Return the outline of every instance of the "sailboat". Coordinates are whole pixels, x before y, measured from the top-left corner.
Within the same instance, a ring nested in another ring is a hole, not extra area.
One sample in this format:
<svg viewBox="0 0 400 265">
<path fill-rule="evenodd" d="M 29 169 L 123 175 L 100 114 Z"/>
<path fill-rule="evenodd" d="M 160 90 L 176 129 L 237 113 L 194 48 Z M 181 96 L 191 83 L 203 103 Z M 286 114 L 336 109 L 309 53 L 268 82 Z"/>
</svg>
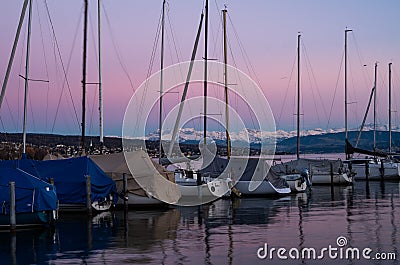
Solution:
<svg viewBox="0 0 400 265">
<path fill-rule="evenodd" d="M 297 159 L 292 161 L 285 162 L 272 167 L 278 172 L 289 174 L 295 174 L 293 173 L 307 175 L 303 180 L 309 182 L 308 185 L 318 185 L 322 184 L 341 185 L 347 185 L 352 183 L 352 178 L 351 173 L 345 166 L 341 160 L 315 159 L 310 159 L 300 158 L 300 86 L 300 43 L 301 35 L 298 33 L 298 47 L 297 62 L 298 66 L 297 95 L 297 150 L 296 155 Z"/>
<path fill-rule="evenodd" d="M 56 160 L 39 161 L 28 159 L 26 155 L 26 108 L 28 85 L 29 46 L 28 45 L 27 54 L 25 85 L 24 116 L 23 141 L 23 150 L 22 159 L 18 160 L 0 161 L 1 167 L 17 168 L 22 170 L 47 182 L 54 181 L 60 205 L 60 210 L 75 211 L 95 210 L 100 211 L 108 210 L 113 205 L 117 198 L 115 182 L 108 177 L 89 157 L 85 156 Z M 84 154 L 84 124 L 85 118 L 84 114 L 85 110 L 84 106 L 86 79 L 86 42 L 88 9 L 88 1 L 85 0 L 84 40 L 83 65 L 83 99 L 82 136 L 82 150 Z M 12 64 L 13 54 L 12 54 L 6 76 L 7 77 Z M 13 52 L 18 42 L 14 41 Z M 6 80 L 3 84 L 4 91 L 7 83 Z M 24 20 L 22 13 L 20 23 Z M 28 37 L 30 32 L 30 27 L 28 31 Z"/>
<path fill-rule="evenodd" d="M 346 140 L 346 153 L 350 155 L 357 153 L 374 156 L 371 158 L 368 157 L 361 159 L 350 158 L 348 162 L 356 173 L 355 180 L 400 180 L 400 163 L 397 162 L 390 158 L 391 152 L 391 112 L 391 69 L 392 63 L 389 63 L 389 153 L 381 151 L 376 148 L 376 107 L 377 79 L 377 70 L 378 64 L 375 62 L 374 81 L 374 87 L 373 87 L 368 105 L 357 139 L 356 146 L 354 147 Z M 374 136 L 373 151 L 364 150 L 356 147 L 360 138 L 369 109 L 372 99 L 372 94 L 374 97 Z"/>
<path fill-rule="evenodd" d="M 229 195 L 232 187 L 231 179 L 229 177 L 225 178 L 213 179 L 203 176 L 202 170 L 195 172 L 192 169 L 188 168 L 185 170 L 175 170 L 175 181 L 178 185 L 182 197 L 178 203 L 185 205 L 190 205 L 197 202 L 209 202 L 220 198 L 220 197 Z M 175 123 L 173 130 L 171 142 L 169 148 L 169 157 L 171 157 L 175 139 L 177 135 L 179 122 L 180 122 L 192 71 L 201 31 L 204 15 L 204 13 L 202 13 L 191 58 L 190 64 L 183 93 L 179 107 L 179 111 Z M 204 111 L 203 115 L 204 121 L 204 136 L 202 147 L 204 147 L 204 152 L 207 152 L 207 143 L 211 140 L 207 140 L 207 81 L 208 83 L 207 75 L 208 71 L 207 62 L 209 60 L 207 56 L 208 48 L 208 18 L 209 14 L 208 5 L 208 0 L 205 0 L 205 39 L 204 70 Z M 162 123 L 161 116 L 162 96 L 160 92 L 160 122 L 159 126 L 160 136 L 160 144 L 159 148 L 160 162 L 161 164 L 162 151 L 161 142 Z M 162 79 L 160 83 L 162 85 Z"/>
<path fill-rule="evenodd" d="M 3 204 L 0 214 L 0 228 L 11 227 L 11 229 L 22 226 L 44 225 L 53 223 L 57 218 L 58 200 L 54 186 L 16 167 L 9 167 L 2 163 L 0 164 L 0 200 Z M 26 104 L 29 75 L 30 36 L 31 29 L 32 7 L 32 0 L 29 1 L 28 22 L 28 30 L 25 75 L 24 127 L 23 156 L 25 156 L 26 146 Z M 3 84 L 2 97 L 4 93 L 15 50 L 15 45 L 18 41 L 19 36 L 28 3 L 28 0 L 25 0 L 23 6 L 11 57 L 5 80 Z M 1 98 L 0 107 L 2 101 L 3 97 Z"/>
<path fill-rule="evenodd" d="M 222 10 L 223 20 L 223 32 L 224 54 L 224 87 L 225 109 L 226 142 L 227 152 L 227 158 L 218 156 L 212 158 L 212 161 L 207 161 L 207 156 L 203 154 L 203 165 L 200 171 L 202 175 L 210 177 L 212 179 L 217 177 L 221 180 L 225 180 L 232 183 L 228 185 L 239 194 L 245 196 L 257 196 L 280 195 L 286 195 L 292 191 L 286 181 L 272 174 L 268 173 L 270 169 L 265 159 L 260 157 L 241 157 L 231 156 L 231 141 L 229 133 L 229 115 L 228 92 L 228 78 L 227 55 L 226 17 L 227 11 L 226 8 Z M 204 152 L 207 152 L 206 133 L 206 115 L 204 115 Z M 256 188 L 251 188 L 251 184 L 255 184 Z M 205 107 L 206 105 L 206 94 L 205 92 Z M 255 178 L 259 181 L 254 181 Z M 205 114 L 207 113 L 205 108 Z"/>
<path fill-rule="evenodd" d="M 117 193 L 120 194 L 121 199 L 116 202 L 120 206 L 125 205 L 129 207 L 148 207 L 165 205 L 164 201 L 177 201 L 180 197 L 179 191 L 165 189 L 162 181 L 154 176 L 159 173 L 164 178 L 170 181 L 174 182 L 174 176 L 173 172 L 168 172 L 160 166 L 153 162 L 146 154 L 143 150 L 137 150 L 120 153 L 93 155 L 89 156 L 112 180 L 116 182 Z M 100 21 L 100 0 L 98 2 L 98 21 L 99 69 L 99 112 L 100 148 L 104 147 L 103 136 L 103 115 L 102 92 L 101 69 L 100 60 L 101 56 Z M 131 172 L 128 165 L 131 162 L 135 164 L 136 172 Z M 164 23 L 164 16 L 165 2 L 164 0 L 162 18 Z M 142 180 L 141 185 L 136 181 L 136 177 Z"/>
</svg>

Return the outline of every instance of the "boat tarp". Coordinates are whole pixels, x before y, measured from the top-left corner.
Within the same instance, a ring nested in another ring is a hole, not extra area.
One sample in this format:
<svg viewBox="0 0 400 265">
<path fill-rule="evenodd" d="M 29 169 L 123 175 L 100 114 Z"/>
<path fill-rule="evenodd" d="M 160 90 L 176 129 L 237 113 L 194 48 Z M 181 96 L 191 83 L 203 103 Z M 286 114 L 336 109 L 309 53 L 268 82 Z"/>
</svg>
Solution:
<svg viewBox="0 0 400 265">
<path fill-rule="evenodd" d="M 15 182 L 16 213 L 22 213 L 42 211 L 53 210 L 57 210 L 57 196 L 53 186 L 28 173 L 16 168 L 0 168 L 0 192 L 1 214 L 9 214 L 10 204 L 10 182 Z"/>
<path fill-rule="evenodd" d="M 92 201 L 102 201 L 110 194 L 112 194 L 114 198 L 114 203 L 118 198 L 116 192 L 117 192 L 115 182 L 104 173 L 102 169 L 97 166 L 90 158 L 86 156 L 63 159 L 40 161 L 27 159 L 2 161 L 0 165 L 17 168 L 29 173 L 47 182 L 52 178 L 54 181 L 58 198 L 61 204 L 86 204 L 86 176 L 90 176 L 91 188 L 91 197 Z"/>
<path fill-rule="evenodd" d="M 331 164 L 334 173 L 343 173 L 343 162 L 340 160 L 318 159 L 309 159 L 301 158 L 299 159 L 285 162 L 272 166 L 273 171 L 277 174 L 300 174 L 306 169 L 311 170 L 310 174 L 316 173 L 329 174 L 331 170 Z"/>
<path fill-rule="evenodd" d="M 288 186 L 285 180 L 281 178 L 276 174 L 270 171 L 268 163 L 267 165 L 265 159 L 253 157 L 249 158 L 232 157 L 229 159 L 217 156 L 215 156 L 211 162 L 200 171 L 203 176 L 217 177 L 219 176 L 223 177 L 223 172 L 229 172 L 234 174 L 234 172 L 241 172 L 241 176 L 239 181 L 249 181 L 253 180 L 261 181 L 265 179 L 269 181 L 275 188 L 287 188 Z M 243 172 L 242 168 L 243 164 L 245 167 Z M 229 165 L 230 169 L 226 169 Z"/>
<path fill-rule="evenodd" d="M 123 191 L 123 176 L 125 173 L 127 180 L 127 188 L 128 192 L 141 196 L 146 196 L 150 195 L 165 202 L 177 202 L 181 196 L 178 186 L 173 184 L 175 183 L 174 172 L 168 171 L 163 167 L 150 159 L 144 150 L 137 150 L 139 151 L 99 155 L 91 156 L 94 162 L 115 181 L 119 192 Z M 131 172 L 127 163 L 127 159 L 131 165 L 133 172 Z"/>
</svg>

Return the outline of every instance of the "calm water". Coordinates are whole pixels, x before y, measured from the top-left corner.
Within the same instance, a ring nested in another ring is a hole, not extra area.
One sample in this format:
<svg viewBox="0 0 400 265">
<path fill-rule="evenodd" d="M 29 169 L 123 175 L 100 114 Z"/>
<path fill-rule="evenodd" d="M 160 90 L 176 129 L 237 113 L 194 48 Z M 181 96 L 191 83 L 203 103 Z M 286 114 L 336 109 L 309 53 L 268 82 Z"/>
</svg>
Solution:
<svg viewBox="0 0 400 265">
<path fill-rule="evenodd" d="M 372 255 L 377 252 L 397 253 L 397 260 L 384 261 L 359 259 L 330 259 L 326 252 L 323 264 L 400 264 L 400 204 L 399 183 L 387 183 L 371 182 L 368 188 L 365 182 L 360 182 L 351 187 L 335 187 L 333 191 L 328 187 L 313 187 L 312 194 L 302 194 L 280 198 L 246 198 L 235 200 L 220 200 L 208 205 L 197 207 L 144 211 L 131 210 L 127 213 L 120 211 L 98 215 L 90 219 L 77 215 L 63 215 L 53 229 L 18 231 L 14 237 L 7 232 L 0 232 L 0 264 L 191 264 L 322 264 L 321 260 L 314 260 L 307 258 L 280 260 L 274 252 L 273 260 L 257 258 L 257 250 L 267 243 L 269 248 L 287 248 L 286 257 L 291 249 L 313 248 L 319 250 L 327 246 L 338 247 L 336 240 L 340 236 L 344 236 L 348 244 L 342 247 L 343 252 L 350 246 L 362 250 L 367 247 L 372 249 Z"/>
</svg>

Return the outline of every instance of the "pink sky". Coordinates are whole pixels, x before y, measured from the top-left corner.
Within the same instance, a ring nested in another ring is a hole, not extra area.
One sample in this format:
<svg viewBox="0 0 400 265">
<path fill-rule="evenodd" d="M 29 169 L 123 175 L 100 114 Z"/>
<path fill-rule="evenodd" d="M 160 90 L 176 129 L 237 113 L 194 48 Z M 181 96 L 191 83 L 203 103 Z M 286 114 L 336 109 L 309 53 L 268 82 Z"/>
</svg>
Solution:
<svg viewBox="0 0 400 265">
<path fill-rule="evenodd" d="M 399 111 L 400 57 L 400 31 L 397 20 L 400 4 L 397 0 L 385 1 L 360 0 L 354 1 L 250 1 L 218 1 L 210 0 L 210 13 L 209 57 L 222 61 L 222 51 L 220 11 L 227 4 L 229 17 L 233 24 L 228 23 L 228 35 L 232 49 L 228 62 L 248 74 L 259 83 L 272 108 L 279 129 L 295 130 L 294 120 L 297 71 L 295 67 L 290 81 L 291 71 L 296 58 L 297 32 L 301 32 L 303 41 L 302 64 L 302 129 L 344 127 L 343 94 L 343 71 L 340 67 L 344 46 L 344 30 L 347 26 L 355 31 L 349 35 L 349 95 L 349 102 L 357 102 L 349 106 L 349 127 L 354 128 L 360 125 L 373 83 L 373 64 L 379 61 L 378 80 L 378 123 L 387 124 L 387 64 L 393 62 L 393 110 Z M 71 57 L 68 79 L 77 114 L 76 119 L 68 90 L 65 86 L 57 119 L 53 128 L 54 119 L 63 83 L 62 68 L 54 48 L 43 1 L 34 1 L 31 55 L 31 79 L 50 79 L 50 84 L 31 82 L 28 123 L 28 131 L 33 132 L 80 134 L 81 104 L 81 70 L 83 1 L 47 1 L 65 67 Z M 103 0 L 102 21 L 102 66 L 104 94 L 105 135 L 120 135 L 125 108 L 134 90 L 145 80 L 161 9 L 162 1 L 119 1 Z M 178 62 L 173 40 L 176 44 L 180 62 L 189 60 L 204 1 L 170 0 L 168 6 L 166 31 L 165 66 Z M 24 74 L 24 59 L 26 35 L 26 24 L 24 24 L 6 94 L 6 98 L 0 111 L 2 122 L 1 131 L 14 132 L 22 130 L 23 83 L 17 74 Z M 0 11 L 0 80 L 3 81 L 22 5 L 22 0 L 4 2 Z M 96 35 L 97 1 L 89 1 L 90 16 L 89 23 L 88 82 L 97 82 Z M 87 87 L 87 133 L 94 135 L 98 134 L 98 123 L 96 87 L 92 85 Z M 249 72 L 235 35 L 236 31 L 254 71 Z M 132 81 L 131 85 L 119 62 L 112 41 L 118 46 L 118 51 Z M 158 44 L 152 73 L 159 70 L 159 48 Z M 203 35 L 197 55 L 198 60 L 203 56 Z M 399 126 L 398 111 L 393 116 L 394 123 Z"/>
</svg>

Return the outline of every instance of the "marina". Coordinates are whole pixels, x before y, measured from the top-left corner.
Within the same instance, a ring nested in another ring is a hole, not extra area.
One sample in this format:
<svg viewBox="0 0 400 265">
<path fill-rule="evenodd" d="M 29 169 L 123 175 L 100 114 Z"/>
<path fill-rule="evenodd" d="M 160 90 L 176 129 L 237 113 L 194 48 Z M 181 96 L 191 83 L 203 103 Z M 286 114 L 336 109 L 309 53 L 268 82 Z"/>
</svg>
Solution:
<svg viewBox="0 0 400 265">
<path fill-rule="evenodd" d="M 349 186 L 340 186 L 332 189 L 328 186 L 314 187 L 312 193 L 287 196 L 280 198 L 246 198 L 231 200 L 224 199 L 196 207 L 172 207 L 157 209 L 106 212 L 89 218 L 83 215 L 62 214 L 54 227 L 44 229 L 22 230 L 15 233 L 0 232 L 1 241 L 0 252 L 3 264 L 65 264 L 69 263 L 112 264 L 241 264 L 245 263 L 258 264 L 320 264 L 323 260 L 311 259 L 302 259 L 280 260 L 275 256 L 273 260 L 257 258 L 257 250 L 267 242 L 271 247 L 302 248 L 306 247 L 319 249 L 329 245 L 337 246 L 336 241 L 339 236 L 346 237 L 350 246 L 361 248 L 370 247 L 374 252 L 396 253 L 396 259 L 382 261 L 359 259 L 346 260 L 323 258 L 324 264 L 398 264 L 400 212 L 397 206 L 400 202 L 399 182 L 371 182 L 368 187 L 362 182 Z"/>
<path fill-rule="evenodd" d="M 113 6 L 106 0 L 80 0 L 80 4 L 42 0 L 22 0 L 4 5 L 6 12 L 0 11 L 0 40 L 1 61 L 0 128 L 0 264 L 8 264 L 274 264 L 400 264 L 400 122 L 398 112 L 398 44 L 400 40 L 388 36 L 400 36 L 395 28 L 387 27 L 384 43 L 372 38 L 379 34 L 363 16 L 364 10 L 371 18 L 375 11 L 360 2 L 350 3 L 353 14 L 342 15 L 338 5 L 309 6 L 301 12 L 303 6 L 293 0 L 291 9 L 285 4 L 259 1 L 257 8 L 250 9 L 242 3 L 203 0 L 198 2 L 163 0 L 152 2 L 122 0 Z M 379 25 L 390 25 L 383 21 L 394 8 L 374 4 L 375 9 L 382 9 Z M 369 57 L 363 57 L 354 32 L 359 34 Z M 294 50 L 292 63 L 288 60 Z"/>
</svg>

